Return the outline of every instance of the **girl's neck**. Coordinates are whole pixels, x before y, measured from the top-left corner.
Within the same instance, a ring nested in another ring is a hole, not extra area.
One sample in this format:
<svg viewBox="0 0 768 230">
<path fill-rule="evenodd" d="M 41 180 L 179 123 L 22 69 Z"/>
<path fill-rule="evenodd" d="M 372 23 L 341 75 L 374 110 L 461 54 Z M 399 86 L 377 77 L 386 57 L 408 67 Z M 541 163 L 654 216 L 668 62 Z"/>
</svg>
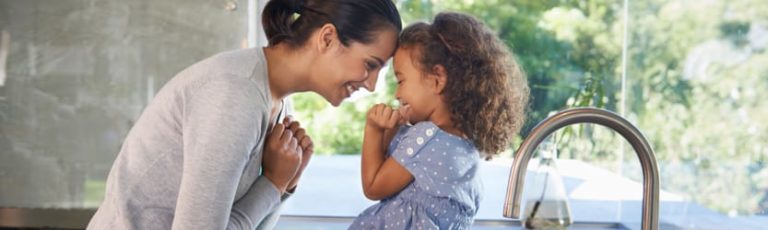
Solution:
<svg viewBox="0 0 768 230">
<path fill-rule="evenodd" d="M 290 49 L 286 44 L 279 44 L 275 46 L 264 47 L 263 50 L 267 63 L 269 88 L 273 99 L 278 101 L 293 93 L 298 92 L 308 91 L 309 87 L 308 80 L 309 76 L 308 72 L 310 65 L 309 59 L 303 53 L 300 49 Z"/>
<path fill-rule="evenodd" d="M 455 127 L 453 122 L 450 117 L 450 112 L 442 107 L 437 109 L 430 115 L 430 121 L 434 123 L 437 126 L 444 131 L 454 135 L 460 137 L 466 138 L 466 135 L 462 131 Z"/>
</svg>

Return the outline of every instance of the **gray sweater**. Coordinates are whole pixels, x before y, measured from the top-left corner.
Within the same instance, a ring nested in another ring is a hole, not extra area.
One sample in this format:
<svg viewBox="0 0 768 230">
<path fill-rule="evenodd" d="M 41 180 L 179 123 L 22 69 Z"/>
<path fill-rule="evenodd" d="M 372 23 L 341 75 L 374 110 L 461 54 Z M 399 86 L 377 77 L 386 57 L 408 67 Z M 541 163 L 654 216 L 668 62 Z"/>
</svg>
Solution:
<svg viewBox="0 0 768 230">
<path fill-rule="evenodd" d="M 274 227 L 281 199 L 279 190 L 266 178 L 260 175 L 263 147 L 269 125 L 271 94 L 268 86 L 267 67 L 262 48 L 256 48 L 222 53 L 195 64 L 184 70 L 168 82 L 145 109 L 127 136 L 108 176 L 105 199 L 88 225 L 88 229 L 248 229 Z"/>
</svg>

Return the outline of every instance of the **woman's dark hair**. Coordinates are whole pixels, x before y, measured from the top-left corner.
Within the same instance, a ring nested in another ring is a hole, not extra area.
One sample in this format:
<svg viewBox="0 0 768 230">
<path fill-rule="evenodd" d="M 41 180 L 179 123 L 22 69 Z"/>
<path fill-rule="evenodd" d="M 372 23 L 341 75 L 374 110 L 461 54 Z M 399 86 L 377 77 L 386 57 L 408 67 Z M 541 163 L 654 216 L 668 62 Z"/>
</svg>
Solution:
<svg viewBox="0 0 768 230">
<path fill-rule="evenodd" d="M 333 24 L 336 28 L 340 40 L 343 45 L 348 46 L 350 41 L 358 42 L 369 45 L 375 38 L 373 33 L 380 30 L 389 27 L 393 29 L 398 33 L 402 30 L 401 18 L 392 0 L 270 0 L 266 5 L 262 14 L 262 23 L 270 47 L 279 43 L 286 43 L 293 47 L 301 46 L 306 42 L 313 31 L 327 23 Z"/>
<path fill-rule="evenodd" d="M 439 13 L 432 24 L 418 23 L 408 26 L 401 34 L 399 40 L 399 48 L 410 49 L 417 67 L 424 73 L 431 73 L 437 64 L 445 67 L 447 78 L 446 85 L 441 94 L 449 108 L 451 119 L 455 126 L 471 139 L 477 148 L 488 158 L 506 149 L 514 136 L 518 133 L 524 122 L 529 93 L 525 74 L 510 51 L 488 27 L 471 16 L 458 13 Z"/>
</svg>

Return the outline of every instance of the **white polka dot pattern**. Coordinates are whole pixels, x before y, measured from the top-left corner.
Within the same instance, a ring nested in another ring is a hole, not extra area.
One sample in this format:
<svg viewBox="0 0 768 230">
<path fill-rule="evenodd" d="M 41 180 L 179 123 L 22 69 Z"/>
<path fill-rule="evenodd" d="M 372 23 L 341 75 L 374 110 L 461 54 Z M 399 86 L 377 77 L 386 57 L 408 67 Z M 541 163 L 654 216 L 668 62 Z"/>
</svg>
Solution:
<svg viewBox="0 0 768 230">
<path fill-rule="evenodd" d="M 415 125 L 401 128 L 388 146 L 387 153 L 407 170 L 414 177 L 414 181 L 393 197 L 386 199 L 362 212 L 350 229 L 455 229 L 471 229 L 472 220 L 479 204 L 481 185 L 476 174 L 476 168 L 479 162 L 479 154 L 471 142 L 457 136 L 446 133 L 430 122 L 422 122 Z"/>
</svg>

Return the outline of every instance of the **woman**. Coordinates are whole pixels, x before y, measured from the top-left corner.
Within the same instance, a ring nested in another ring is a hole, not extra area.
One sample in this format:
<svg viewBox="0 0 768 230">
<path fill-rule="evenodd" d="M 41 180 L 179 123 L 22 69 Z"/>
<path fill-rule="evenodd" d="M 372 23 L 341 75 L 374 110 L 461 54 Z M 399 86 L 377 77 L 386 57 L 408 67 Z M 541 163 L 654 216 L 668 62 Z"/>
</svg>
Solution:
<svg viewBox="0 0 768 230">
<path fill-rule="evenodd" d="M 278 122 L 283 110 L 283 99 L 294 92 L 317 92 L 335 107 L 361 87 L 373 91 L 379 70 L 394 53 L 398 33 L 401 29 L 400 16 L 391 0 L 271 0 L 265 7 L 262 17 L 263 24 L 269 43 L 267 47 L 226 52 L 199 62 L 182 71 L 164 86 L 145 110 L 126 138 L 107 179 L 106 197 L 89 224 L 88 229 L 237 229 L 273 228 L 280 204 L 296 187 L 300 176 L 312 153 L 312 142 L 298 123 L 289 119 Z"/>
</svg>

